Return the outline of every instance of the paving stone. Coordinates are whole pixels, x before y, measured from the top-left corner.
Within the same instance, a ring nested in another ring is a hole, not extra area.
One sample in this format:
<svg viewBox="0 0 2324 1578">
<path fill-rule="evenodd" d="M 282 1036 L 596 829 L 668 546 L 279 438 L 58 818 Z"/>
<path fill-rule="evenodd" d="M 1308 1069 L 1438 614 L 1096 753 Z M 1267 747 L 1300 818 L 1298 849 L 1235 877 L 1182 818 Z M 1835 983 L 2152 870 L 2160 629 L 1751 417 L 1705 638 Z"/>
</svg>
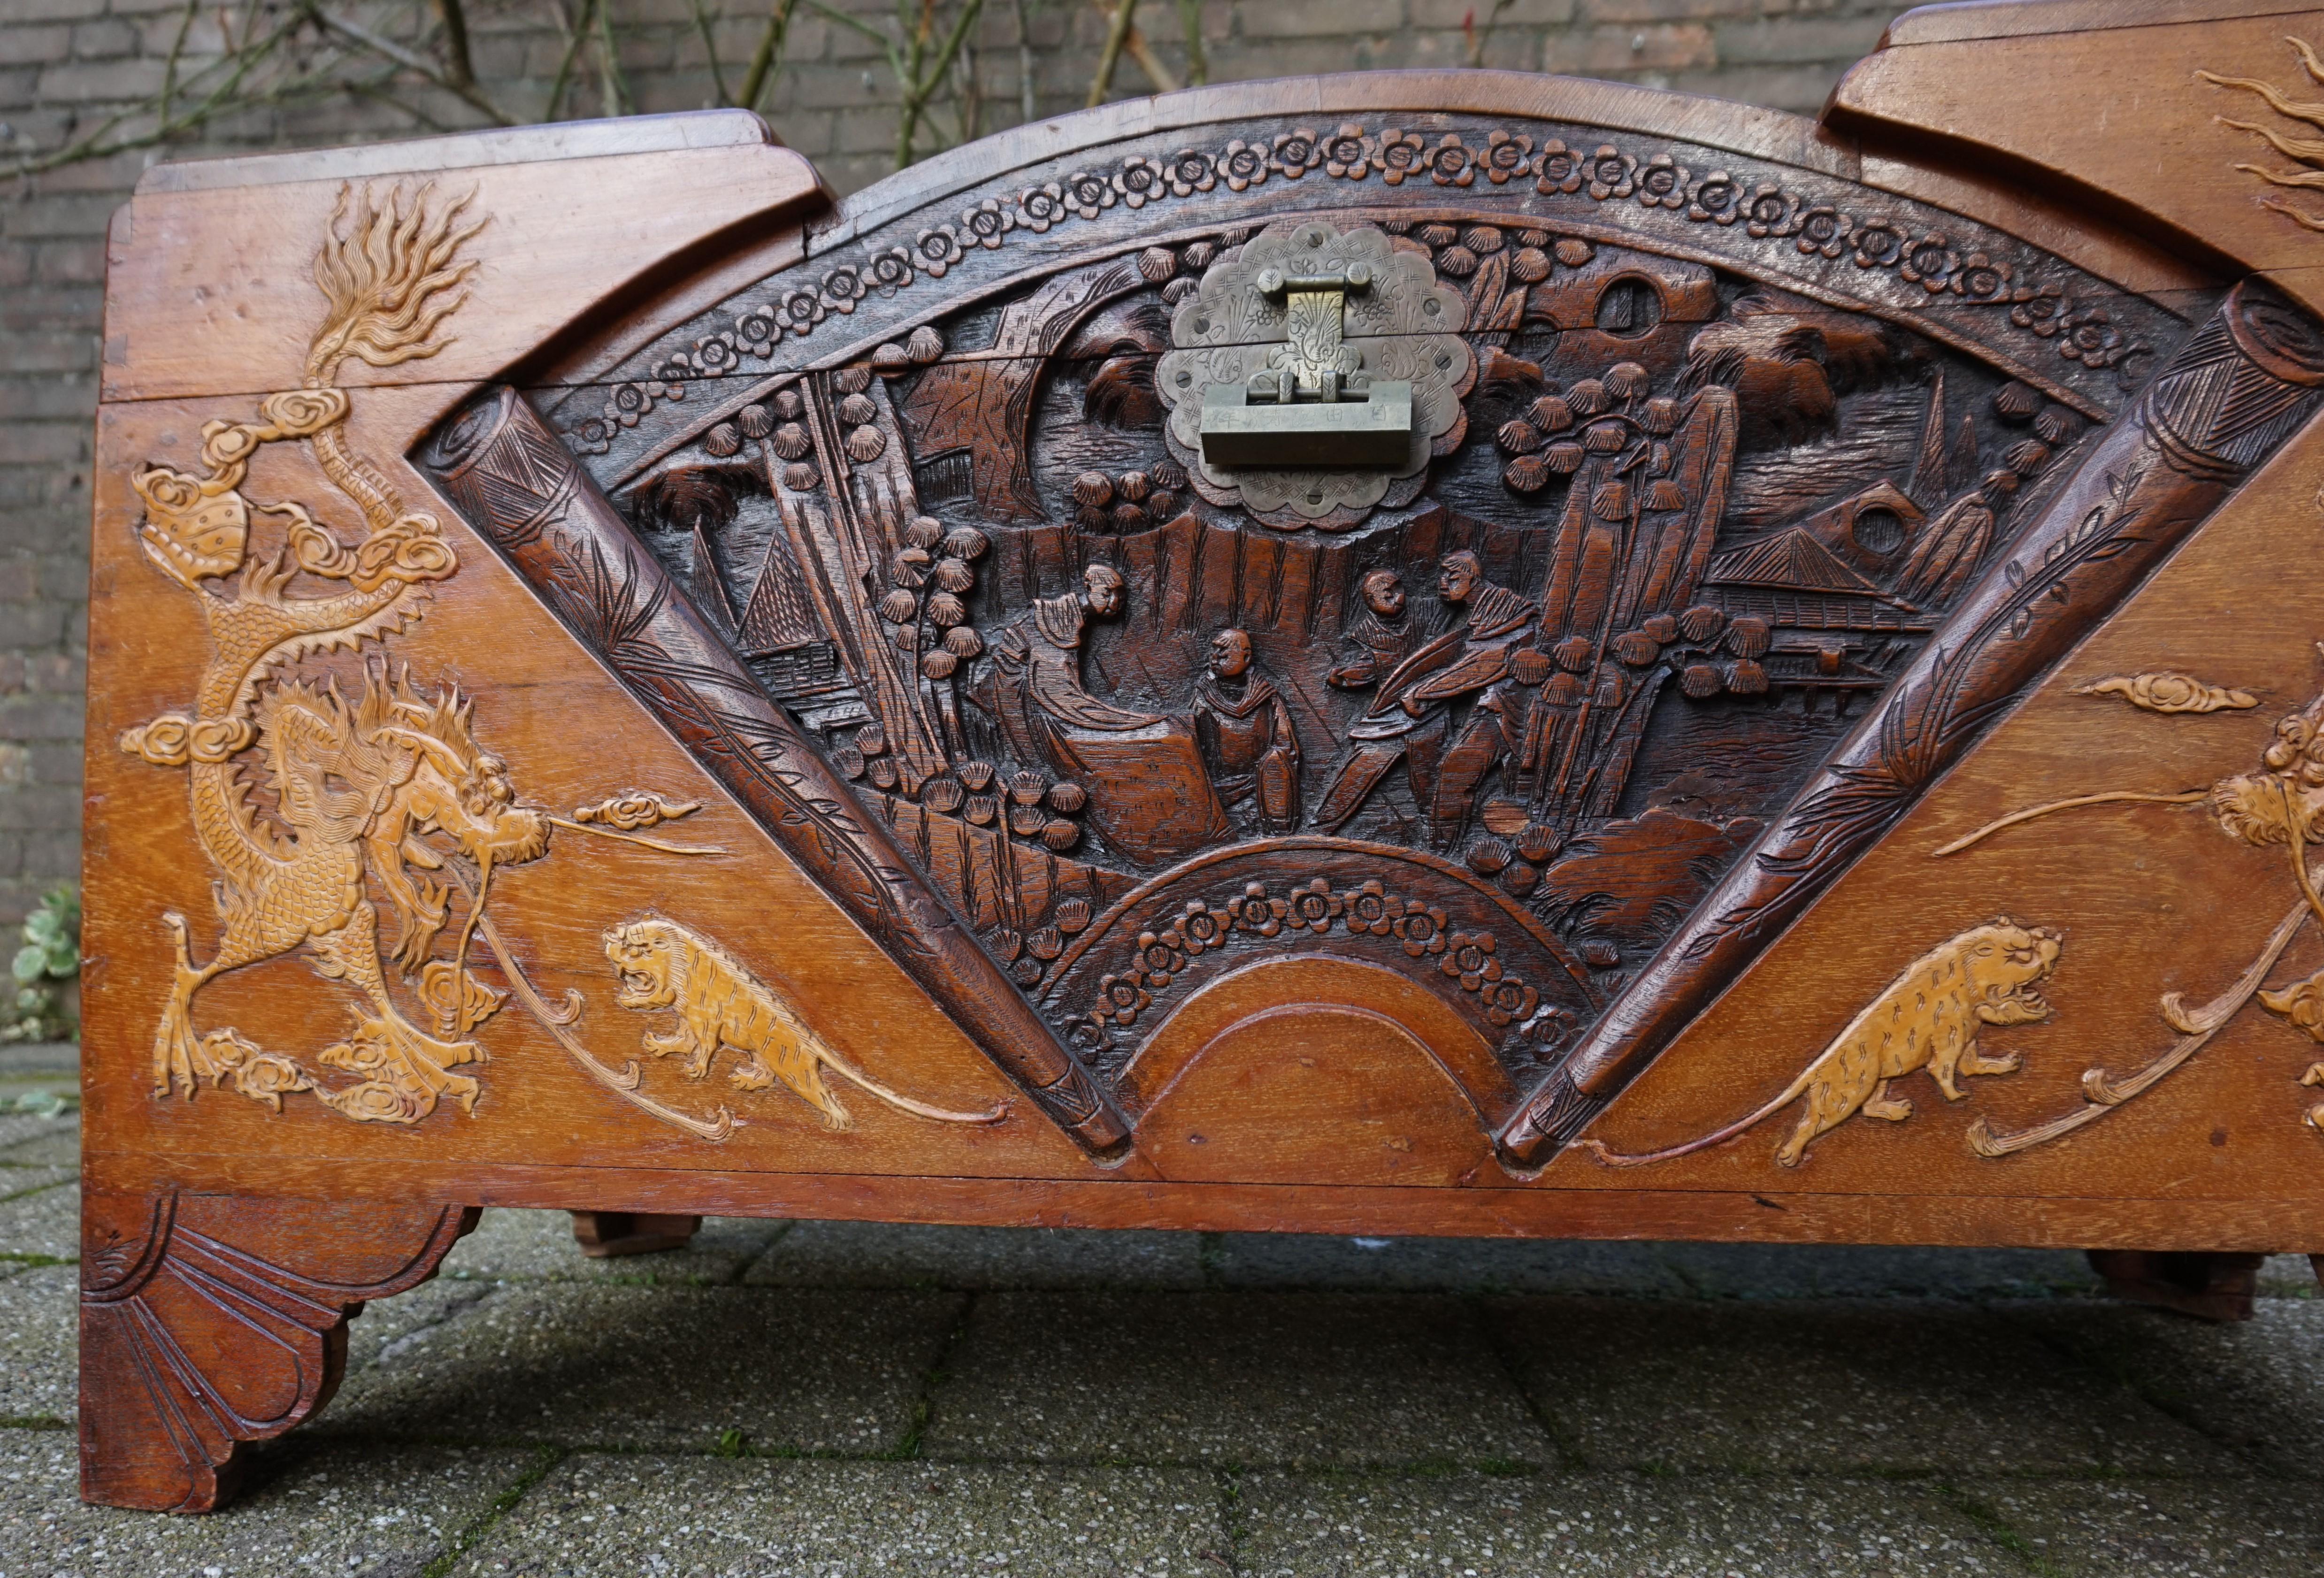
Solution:
<svg viewBox="0 0 2324 1578">
<path fill-rule="evenodd" d="M 1661 1246 L 1652 1243 L 1426 1238 L 1381 1238 L 1265 1233 L 1220 1234 L 1207 1261 L 1219 1282 L 1236 1287 L 1387 1287 L 1418 1289 L 1683 1295 L 1688 1288 L 1660 1259 Z"/>
<path fill-rule="evenodd" d="M 2312 1578 L 2324 1569 L 2324 1520 L 2310 1488 L 2267 1481 L 2013 1481 L 1966 1482 L 1960 1493 L 2007 1526 L 2052 1572 L 2071 1578 Z"/>
<path fill-rule="evenodd" d="M 945 1362 L 949 1379 L 934 1392 L 925 1448 L 928 1455 L 1301 1466 L 1510 1460 L 1537 1464 L 1557 1461 L 1554 1444 L 1536 1425 L 1463 1303 L 1425 1296 L 1252 1293 L 996 1294 L 978 1297 L 962 1345 Z"/>
<path fill-rule="evenodd" d="M 458 1241 L 442 1262 L 439 1276 L 459 1278 L 555 1279 L 706 1287 L 730 1282 L 789 1224 L 782 1221 L 709 1217 L 687 1249 L 599 1260 L 586 1258 L 573 1237 L 569 1212 L 487 1208 L 475 1231 Z"/>
<path fill-rule="evenodd" d="M 1694 1296 L 1746 1298 L 1822 1298 L 1845 1297 L 2024 1298 L 2096 1292 L 2103 1284 L 2080 1251 L 1877 1246 L 1686 1243 L 1659 1245 L 1664 1261 Z"/>
<path fill-rule="evenodd" d="M 70 1420 L 77 1417 L 78 1270 L 73 1266 L 25 1268 L 0 1278 L 0 1421 Z"/>
<path fill-rule="evenodd" d="M 2307 1254 L 2280 1254 L 2269 1256 L 2259 1270 L 2257 1287 L 2261 1297 L 2313 1298 L 2324 1296 L 2310 1258 Z"/>
<path fill-rule="evenodd" d="M 413 1438 L 711 1450 L 729 1430 L 754 1447 L 869 1453 L 891 1449 L 907 1436 L 925 1375 L 955 1320 L 956 1296 L 890 1292 L 605 1287 L 555 1283 L 511 1286 L 438 1324 L 414 1326 L 351 1376 L 315 1427 L 336 1434 Z"/>
<path fill-rule="evenodd" d="M 1591 1465 L 1757 1472 L 2248 1472 L 2241 1461 L 2098 1371 L 2073 1364 L 2006 1318 L 1976 1308 L 1940 1303 L 1722 1303 L 1509 1298 L 1493 1306 L 1533 1397 Z"/>
<path fill-rule="evenodd" d="M 1111 1286 L 1200 1287 L 1204 1281 L 1201 1234 L 1179 1232 L 985 1228 L 804 1220 L 792 1225 L 743 1278 L 751 1285 L 1014 1288 L 1052 1288 Z"/>
<path fill-rule="evenodd" d="M 457 1575 L 521 1574 L 540 1578 L 621 1573 L 661 1578 L 723 1578 L 728 1574 L 1021 1574 L 1028 1578 L 1183 1574 L 1215 1578 L 1229 1567 L 1217 1480 L 1206 1471 L 962 1467 L 927 1463 L 855 1463 L 579 1456 L 553 1472 L 453 1570 Z"/>
<path fill-rule="evenodd" d="M 1739 1578 L 1743 1573 L 1786 1578 L 1957 1578 L 2021 1573 L 2024 1566 L 1975 1522 L 1921 1487 L 1890 1481 L 1718 1476 L 1680 1478 L 1554 1473 L 1519 1478 L 1465 1474 L 1423 1477 L 1243 1475 L 1235 1515 L 1243 1531 L 1239 1570 L 1249 1578 L 1411 1578 L 1425 1573 L 1504 1578 L 1572 1573 L 1626 1578 Z"/>
<path fill-rule="evenodd" d="M 293 1573 L 327 1573 L 352 1578 L 412 1578 L 485 1515 L 495 1498 L 539 1462 L 532 1453 L 456 1448 L 330 1447 L 292 1437 L 262 1449 L 249 1490 L 226 1511 L 204 1517 L 180 1517 L 88 1506 L 78 1500 L 77 1438 L 68 1431 L 0 1430 L 0 1571 L 10 1578 L 285 1578 Z"/>
<path fill-rule="evenodd" d="M 80 1069 L 79 1047 L 74 1042 L 57 1043 L 23 1043 L 0 1046 L 0 1076 L 11 1084 L 25 1083 L 38 1084 L 77 1084 Z"/>
<path fill-rule="evenodd" d="M 2301 1298 L 2266 1298 L 2256 1301 L 2252 1321 L 2217 1324 L 2137 1306 L 2096 1301 L 2011 1310 L 2012 1318 L 2142 1393 L 2163 1409 L 2253 1455 L 2276 1472 L 2311 1478 L 2324 1476 L 2324 1301 Z"/>
<path fill-rule="evenodd" d="M 448 1280 L 439 1277 L 397 1296 L 366 1304 L 349 1323 L 347 1343 L 347 1372 L 351 1374 L 384 1357 L 392 1358 L 421 1339 L 422 1333 L 466 1314 L 488 1299 L 501 1296 L 506 1289 L 501 1285 L 471 1280 Z"/>
<path fill-rule="evenodd" d="M 77 1154 L 78 1122 L 77 1112 L 51 1117 L 11 1112 L 0 1116 L 0 1165 L 13 1165 L 17 1147 L 34 1141 L 51 1140 L 60 1135 L 72 1135 Z"/>
<path fill-rule="evenodd" d="M 13 1196 L 0 1200 L 0 1255 L 37 1257 L 57 1260 L 78 1260 L 79 1246 L 79 1193 L 76 1172 L 61 1168 L 27 1169 L 0 1171 L 0 1186 L 14 1186 Z"/>
<path fill-rule="evenodd" d="M 20 1123 L 37 1125 L 29 1135 L 20 1135 L 11 1141 L 0 1142 L 0 1169 L 61 1167 L 77 1170 L 79 1163 L 79 1125 L 75 1119 L 11 1119 L 0 1123 L 0 1130 Z M 0 1194 L 14 1193 L 14 1179 L 9 1171 L 0 1171 Z"/>
</svg>

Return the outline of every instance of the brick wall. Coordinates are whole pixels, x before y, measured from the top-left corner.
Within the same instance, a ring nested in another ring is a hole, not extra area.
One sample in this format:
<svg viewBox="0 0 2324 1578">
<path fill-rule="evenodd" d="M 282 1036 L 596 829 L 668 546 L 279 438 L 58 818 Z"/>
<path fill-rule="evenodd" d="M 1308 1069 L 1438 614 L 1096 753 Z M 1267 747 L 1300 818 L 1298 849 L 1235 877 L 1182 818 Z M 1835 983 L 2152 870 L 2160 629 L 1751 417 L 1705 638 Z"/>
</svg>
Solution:
<svg viewBox="0 0 2324 1578">
<path fill-rule="evenodd" d="M 90 438 L 106 218 L 145 166 L 159 158 L 409 135 L 478 125 L 475 113 L 446 93 L 405 94 L 402 106 L 344 95 L 240 113 L 189 142 L 55 170 L 0 194 L 0 922 L 14 921 L 42 890 L 77 871 Z M 1619 78 L 1812 113 L 1846 65 L 1872 47 L 1896 5 L 1890 0 L 1508 0 L 1481 42 L 1482 64 Z M 185 0 L 6 0 L 0 6 L 0 160 L 60 145 L 160 88 Z M 1465 65 L 1493 0 L 1195 0 L 1211 82 L 1385 67 Z M 892 169 L 897 89 L 887 60 L 871 39 L 801 9 L 767 112 L 784 140 L 813 158 L 844 193 Z M 978 132 L 999 130 L 1021 118 L 1021 16 L 1039 114 L 1058 114 L 1084 101 L 1109 16 L 1090 0 L 988 0 L 971 62 Z M 634 106 L 644 111 L 696 108 L 716 102 L 712 71 L 690 0 L 610 0 Z M 512 115 L 537 114 L 565 48 L 535 5 L 487 13 L 471 0 L 476 75 Z M 760 0 L 710 0 L 711 24 L 730 86 L 737 84 L 765 12 Z M 1163 70 L 1184 83 L 1190 57 L 1177 0 L 1143 0 L 1137 20 Z M 923 153 L 958 136 L 957 106 L 938 107 Z M 217 49 L 216 22 L 203 16 L 185 38 L 186 60 Z M 1116 98 L 1150 91 L 1147 76 L 1126 57 L 1113 78 Z M 888 0 L 844 0 L 850 12 L 882 25 L 897 14 Z M 594 76 L 577 113 L 599 112 Z"/>
</svg>

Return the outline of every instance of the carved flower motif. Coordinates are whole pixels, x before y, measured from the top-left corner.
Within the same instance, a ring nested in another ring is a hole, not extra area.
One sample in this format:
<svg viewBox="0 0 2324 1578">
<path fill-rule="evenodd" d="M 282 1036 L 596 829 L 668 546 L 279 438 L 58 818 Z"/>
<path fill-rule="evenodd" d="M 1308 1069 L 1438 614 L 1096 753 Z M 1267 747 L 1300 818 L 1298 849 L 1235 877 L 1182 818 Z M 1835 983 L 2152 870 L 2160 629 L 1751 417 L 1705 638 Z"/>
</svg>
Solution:
<svg viewBox="0 0 2324 1578">
<path fill-rule="evenodd" d="M 2065 307 L 2056 286 L 2044 284 L 2037 287 L 2020 287 L 2014 294 L 2015 302 L 2010 316 L 2013 323 L 2045 338 L 2056 335 L 2065 319 Z"/>
<path fill-rule="evenodd" d="M 636 383 L 625 383 L 615 387 L 609 397 L 607 411 L 609 414 L 623 427 L 633 427 L 642 415 L 651 411 L 652 398 L 642 384 Z"/>
<path fill-rule="evenodd" d="M 1294 890 L 1286 902 L 1286 922 L 1293 929 L 1310 929 L 1320 935 L 1325 933 L 1342 912 L 1345 900 L 1333 892 L 1327 879 L 1318 877 Z"/>
<path fill-rule="evenodd" d="M 1236 928 L 1266 937 L 1274 937 L 1281 932 L 1286 907 L 1281 900 L 1268 900 L 1262 883 L 1254 881 L 1247 884 L 1243 894 L 1229 903 L 1228 909 Z"/>
<path fill-rule="evenodd" d="M 1511 979 L 1502 979 L 1485 985 L 1480 993 L 1488 1020 L 1498 1028 L 1528 1018 L 1538 1005 L 1538 992 L 1533 987 Z"/>
<path fill-rule="evenodd" d="M 735 342 L 742 348 L 761 358 L 769 356 L 781 337 L 784 326 L 777 309 L 770 306 L 762 305 L 749 309 L 736 318 L 734 331 Z"/>
<path fill-rule="evenodd" d="M 1167 173 L 1162 164 L 1143 155 L 1133 155 L 1124 159 L 1121 168 L 1112 178 L 1112 188 L 1127 207 L 1133 210 L 1140 208 L 1148 201 L 1160 199 L 1169 189 Z"/>
<path fill-rule="evenodd" d="M 1526 172 L 1531 164 L 1533 146 L 1530 137 L 1512 134 L 1501 130 L 1489 131 L 1486 147 L 1477 157 L 1477 162 L 1493 185 L 1501 185 Z"/>
<path fill-rule="evenodd" d="M 1446 134 L 1436 147 L 1426 154 L 1426 164 L 1432 181 L 1440 186 L 1446 185 L 1466 188 L 1473 183 L 1477 171 L 1475 153 L 1465 147 L 1458 134 Z"/>
<path fill-rule="evenodd" d="M 2007 265 L 1995 263 L 1985 253 L 1974 253 L 1969 255 L 1951 276 L 1950 287 L 1953 292 L 1971 301 L 1993 301 L 2000 300 L 2007 293 L 2011 274 Z"/>
<path fill-rule="evenodd" d="M 1185 967 L 1186 958 L 1174 945 L 1173 937 L 1149 931 L 1141 932 L 1138 943 L 1138 959 L 1144 972 L 1147 984 L 1157 989 L 1167 986 L 1175 974 Z"/>
<path fill-rule="evenodd" d="M 1371 143 L 1364 136 L 1361 125 L 1350 123 L 1343 125 L 1323 143 L 1321 150 L 1326 171 L 1335 179 L 1362 180 L 1371 170 Z"/>
<path fill-rule="evenodd" d="M 1000 246 L 1006 233 L 1014 227 L 1017 217 L 996 199 L 988 198 L 964 212 L 961 222 L 962 228 L 972 240 L 983 248 L 993 249 Z"/>
<path fill-rule="evenodd" d="M 1591 197 L 1600 201 L 1629 196 L 1635 189 L 1636 159 L 1611 145 L 1600 145 L 1590 157 L 1585 169 Z"/>
<path fill-rule="evenodd" d="M 1786 235 L 1792 232 L 1799 202 L 1775 185 L 1762 183 L 1741 205 L 1748 235 L 1760 239 Z"/>
<path fill-rule="evenodd" d="M 1797 220 L 1795 246 L 1802 254 L 1836 258 L 1847 248 L 1852 226 L 1849 217 L 1830 205 L 1817 205 L 1805 210 Z"/>
<path fill-rule="evenodd" d="M 1118 195 L 1111 181 L 1104 176 L 1091 171 L 1074 171 L 1065 178 L 1061 189 L 1065 206 L 1084 220 L 1095 220 L 1104 209 L 1113 207 Z"/>
<path fill-rule="evenodd" d="M 1905 239 L 1902 232 L 1887 221 L 1874 218 L 1857 229 L 1853 238 L 1856 264 L 1862 268 L 1890 267 L 1900 262 L 1904 252 Z"/>
<path fill-rule="evenodd" d="M 1638 201 L 1647 208 L 1666 208 L 1676 211 L 1688 204 L 1687 182 L 1689 171 L 1676 164 L 1668 153 L 1657 153 L 1637 172 L 1636 180 Z"/>
<path fill-rule="evenodd" d="M 1166 176 L 1170 190 L 1175 197 L 1185 198 L 1197 192 L 1208 192 L 1215 187 L 1217 180 L 1216 165 L 1209 154 L 1199 150 L 1186 149 L 1173 154 L 1166 166 Z"/>
<path fill-rule="evenodd" d="M 2059 347 L 2060 355 L 2094 369 L 2110 366 L 2126 352 L 2123 335 L 2111 325 L 2109 316 L 2103 308 L 2069 315 Z"/>
<path fill-rule="evenodd" d="M 1240 192 L 1267 180 L 1268 168 L 1268 150 L 1237 139 L 1230 142 L 1219 159 L 1217 168 L 1231 191 Z"/>
<path fill-rule="evenodd" d="M 873 254 L 867 261 L 867 269 L 872 283 L 878 288 L 883 296 L 890 296 L 897 291 L 912 284 L 915 275 L 911 253 L 903 247 L 894 246 Z"/>
<path fill-rule="evenodd" d="M 602 418 L 589 418 L 572 429 L 569 436 L 574 446 L 584 453 L 601 456 L 609 449 L 617 425 Z"/>
<path fill-rule="evenodd" d="M 1384 132 L 1376 146 L 1375 156 L 1385 183 L 1391 186 L 1398 185 L 1423 167 L 1426 156 L 1425 144 L 1419 135 L 1392 128 Z"/>
<path fill-rule="evenodd" d="M 857 270 L 851 266 L 844 265 L 826 272 L 822 281 L 822 296 L 833 309 L 844 314 L 852 314 L 856 304 L 868 294 L 868 290 Z"/>
<path fill-rule="evenodd" d="M 1098 1005 L 1092 1016 L 1101 1026 L 1109 1021 L 1125 1028 L 1134 1024 L 1139 1013 L 1152 1002 L 1152 997 L 1134 974 L 1125 976 L 1107 974 L 1101 979 L 1098 991 Z"/>
<path fill-rule="evenodd" d="M 1427 955 L 1442 954 L 1448 944 L 1445 929 L 1446 917 L 1443 911 L 1415 900 L 1405 901 L 1404 911 L 1395 921 L 1393 928 L 1407 955 L 1416 958 Z"/>
<path fill-rule="evenodd" d="M 1064 192 L 1056 183 L 1050 183 L 1040 187 L 1030 188 L 1019 194 L 1017 208 L 1019 223 L 1037 233 L 1043 233 L 1065 218 L 1068 210 Z"/>
<path fill-rule="evenodd" d="M 737 346 L 735 335 L 731 331 L 723 331 L 696 343 L 691 359 L 696 371 L 708 377 L 733 373 L 740 367 L 742 355 Z"/>
<path fill-rule="evenodd" d="M 1501 980 L 1501 965 L 1495 955 L 1497 944 L 1493 937 L 1484 933 L 1470 934 L 1453 933 L 1448 949 L 1440 962 L 1439 968 L 1447 976 L 1457 976 L 1465 991 L 1476 992 L 1486 983 Z"/>
<path fill-rule="evenodd" d="M 1900 276 L 1908 282 L 1919 283 L 1932 295 L 1950 290 L 1962 263 L 1944 235 L 1935 233 L 1914 239 L 1905 249 L 1899 266 Z"/>
<path fill-rule="evenodd" d="M 1320 142 L 1312 131 L 1302 128 L 1278 134 L 1274 138 L 1269 169 L 1287 179 L 1297 180 L 1323 161 Z"/>
<path fill-rule="evenodd" d="M 667 356 L 650 368 L 650 378 L 664 383 L 681 383 L 694 375 L 695 368 L 691 356 L 682 352 Z M 648 392 L 659 392 L 658 389 L 650 389 Z"/>
<path fill-rule="evenodd" d="M 1571 193 L 1580 189 L 1585 178 L 1582 161 L 1579 154 L 1558 139 L 1551 139 L 1545 143 L 1533 166 L 1537 189 L 1545 194 Z"/>
<path fill-rule="evenodd" d="M 1695 186 L 1686 208 L 1687 217 L 1697 222 L 1708 221 L 1730 226 L 1741 216 L 1741 190 L 1729 173 L 1722 170 L 1712 171 Z"/>
<path fill-rule="evenodd" d="M 820 293 L 803 285 L 787 293 L 779 306 L 783 318 L 795 335 L 805 335 L 826 316 L 826 309 Z"/>
<path fill-rule="evenodd" d="M 1188 902 L 1184 913 L 1174 925 L 1173 930 L 1185 952 L 1190 955 L 1196 955 L 1222 944 L 1233 920 L 1212 910 L 1204 900 L 1194 900 Z"/>
<path fill-rule="evenodd" d="M 1378 880 L 1369 880 L 1345 900 L 1346 924 L 1351 932 L 1377 937 L 1388 936 L 1395 926 L 1395 903 L 1386 894 L 1382 885 Z"/>
<path fill-rule="evenodd" d="M 917 237 L 914 249 L 919 266 L 934 278 L 942 278 L 951 265 L 961 260 L 965 250 L 957 232 L 950 226 L 922 230 Z"/>
</svg>

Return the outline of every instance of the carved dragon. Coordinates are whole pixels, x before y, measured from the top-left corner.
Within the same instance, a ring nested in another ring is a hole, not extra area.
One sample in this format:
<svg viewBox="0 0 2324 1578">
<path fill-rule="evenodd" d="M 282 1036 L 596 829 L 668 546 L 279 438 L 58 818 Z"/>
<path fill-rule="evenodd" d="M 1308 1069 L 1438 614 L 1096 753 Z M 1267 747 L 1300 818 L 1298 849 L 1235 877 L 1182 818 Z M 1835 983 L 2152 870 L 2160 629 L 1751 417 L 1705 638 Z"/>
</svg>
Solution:
<svg viewBox="0 0 2324 1578">
<path fill-rule="evenodd" d="M 191 715 L 171 713 L 123 734 L 121 747 L 157 765 L 187 767 L 195 830 L 219 878 L 215 891 L 225 935 L 207 964 L 196 965 L 185 918 L 164 915 L 177 956 L 152 1053 L 156 1094 L 224 1081 L 279 1108 L 282 1094 L 303 1089 L 356 1120 L 416 1123 L 447 1093 L 473 1112 L 478 1084 L 449 1069 L 483 1057 L 465 1034 L 500 1003 L 460 963 L 484 896 L 476 892 L 452 961 L 429 958 L 447 918 L 449 889 L 410 869 L 440 870 L 445 857 L 420 836 L 444 834 L 488 883 L 493 864 L 528 862 L 546 852 L 550 819 L 517 803 L 503 764 L 473 739 L 468 707 L 453 690 L 429 698 L 375 662 L 353 703 L 336 687 L 279 678 L 303 659 L 393 635 L 419 615 L 429 585 L 454 573 L 458 558 L 432 515 L 407 511 L 392 483 L 347 440 L 348 395 L 333 383 L 349 357 L 380 368 L 438 354 L 473 264 L 456 255 L 482 223 L 462 224 L 466 199 L 434 206 L 425 187 L 377 201 L 344 190 L 313 269 L 327 310 L 309 347 L 303 388 L 267 396 L 257 421 L 206 423 L 199 477 L 152 465 L 132 479 L 146 507 L 137 535 L 150 559 L 196 595 L 212 640 Z M 318 1059 L 358 1075 L 356 1083 L 325 1089 L 309 1068 L 224 1029 L 196 1035 L 193 998 L 218 974 L 304 947 L 319 972 L 361 991 L 355 1033 Z M 240 491 L 251 459 L 263 444 L 303 439 L 328 480 L 361 512 L 364 534 L 350 547 L 296 503 L 254 503 Z M 437 1015 L 445 1037 L 415 1027 L 391 1000 L 367 879 L 385 891 L 399 924 L 392 956 Z M 253 515 L 283 520 L 282 545 L 270 558 L 247 554 Z M 261 810 L 242 759 L 254 751 L 272 805 Z M 301 573 L 339 587 L 318 597 L 289 594 Z M 235 596 L 212 587 L 239 571 Z"/>
</svg>

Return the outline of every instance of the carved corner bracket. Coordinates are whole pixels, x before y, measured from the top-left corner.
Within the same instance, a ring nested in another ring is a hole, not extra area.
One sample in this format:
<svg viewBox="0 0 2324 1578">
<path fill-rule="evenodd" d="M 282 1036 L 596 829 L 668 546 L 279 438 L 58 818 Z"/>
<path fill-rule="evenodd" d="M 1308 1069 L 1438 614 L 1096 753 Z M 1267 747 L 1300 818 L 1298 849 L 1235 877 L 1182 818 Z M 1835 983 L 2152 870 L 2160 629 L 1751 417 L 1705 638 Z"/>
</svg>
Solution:
<svg viewBox="0 0 2324 1578">
<path fill-rule="evenodd" d="M 89 1192 L 83 1204 L 80 1403 L 81 1495 L 91 1502 L 148 1510 L 209 1512 L 234 1497 L 248 1444 L 281 1435 L 313 1415 L 334 1393 L 345 1369 L 346 1321 L 366 1302 L 407 1290 L 432 1276 L 448 1248 L 476 1223 L 475 1208 L 447 1204 L 328 1204 L 175 1194 L 152 1196 Z"/>
</svg>

